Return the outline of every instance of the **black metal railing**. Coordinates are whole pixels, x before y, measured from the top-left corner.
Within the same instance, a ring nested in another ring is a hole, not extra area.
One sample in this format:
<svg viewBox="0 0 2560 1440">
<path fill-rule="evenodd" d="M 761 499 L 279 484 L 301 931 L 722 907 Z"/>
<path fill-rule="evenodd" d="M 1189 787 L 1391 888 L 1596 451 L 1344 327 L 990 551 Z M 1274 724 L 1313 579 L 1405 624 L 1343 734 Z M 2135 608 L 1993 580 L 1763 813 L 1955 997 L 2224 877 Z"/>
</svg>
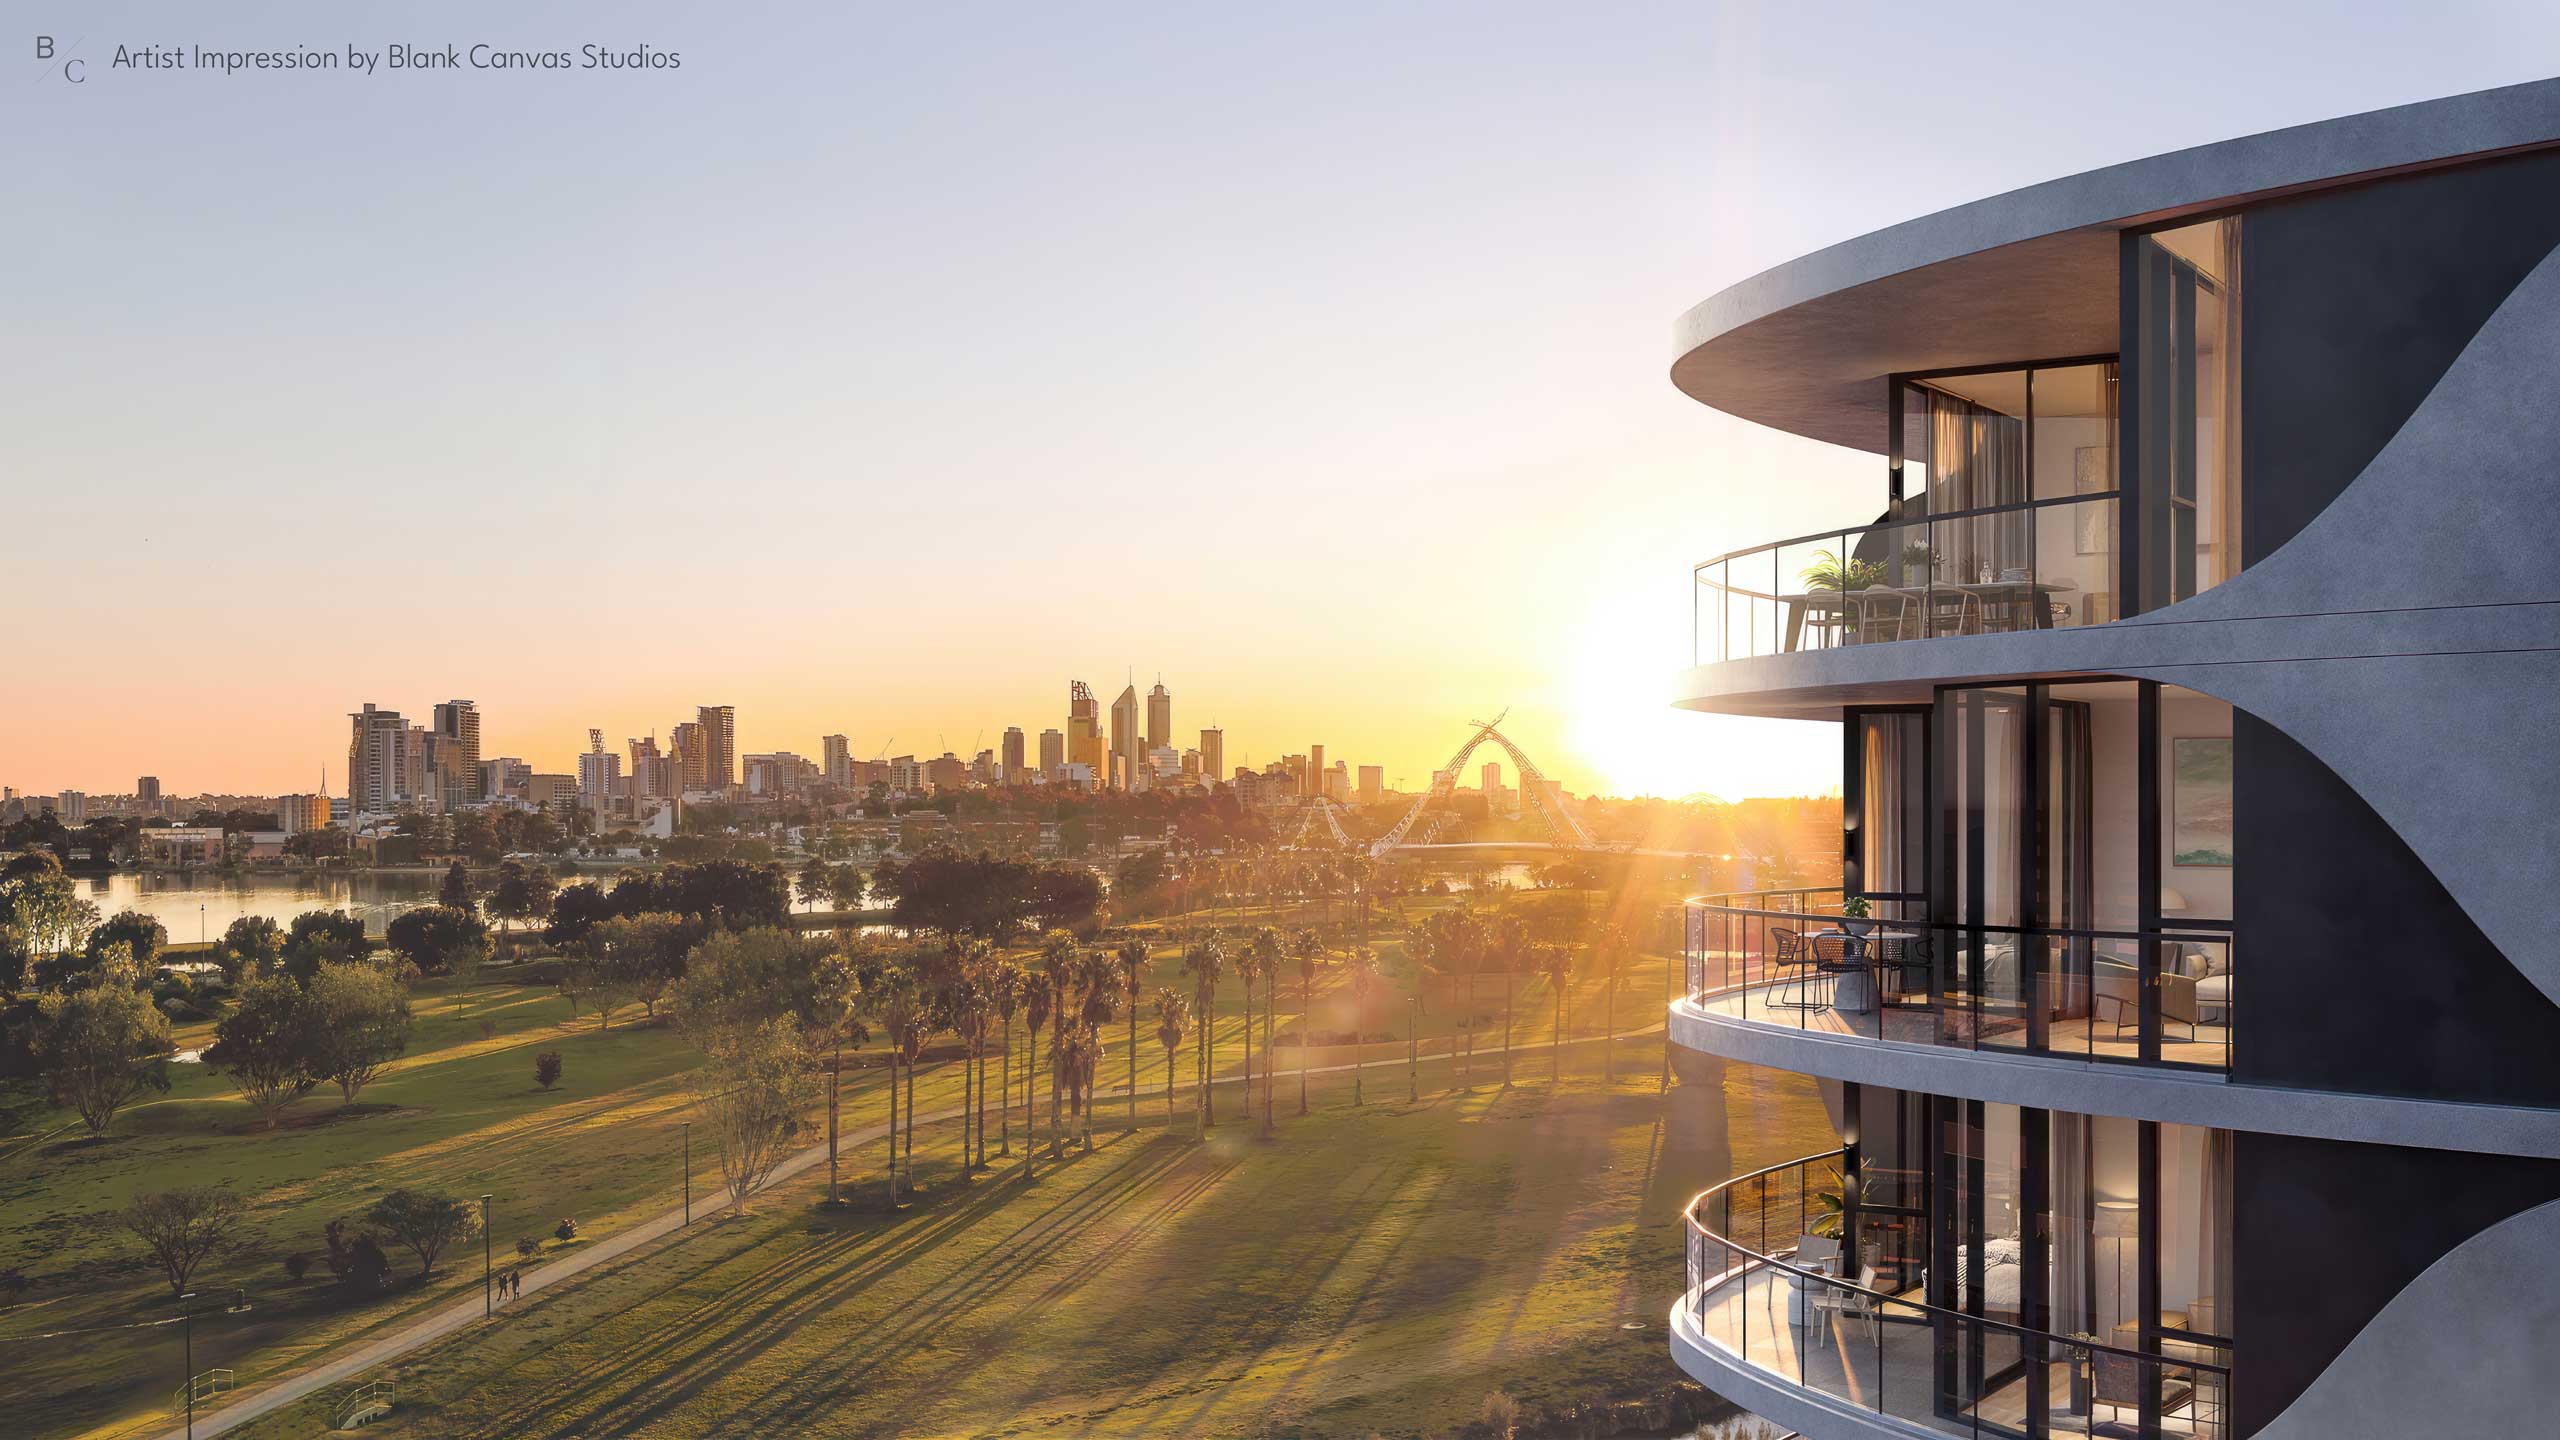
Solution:
<svg viewBox="0 0 2560 1440">
<path fill-rule="evenodd" d="M 1703 1192 L 1684 1211 L 1687 1286 L 1682 1303 L 1702 1339 L 1790 1386 L 1814 1391 L 1866 1411 L 1958 1436 L 2185 1435 L 2224 1440 L 2232 1361 L 2228 1346 L 2215 1338 L 2161 1330 L 2145 1350 L 2108 1344 L 2086 1334 L 2058 1334 L 1928 1303 L 1916 1288 L 1861 1284 L 1797 1261 L 1797 1246 L 1834 1208 L 1844 1174 L 1843 1154 L 1828 1151 L 1742 1175 Z"/>
<path fill-rule="evenodd" d="M 1951 925 L 1902 916 L 1917 903 L 1873 900 L 1866 915 L 1849 915 L 1838 890 L 1752 892 L 1694 898 L 1684 908 L 1684 954 L 1689 1001 L 1751 1021 L 1889 1041 L 2119 1063 L 2149 1063 L 2231 1074 L 2236 1034 L 2234 936 L 2227 928 L 2145 932 L 2087 928 Z"/>
<path fill-rule="evenodd" d="M 2122 618 L 2117 591 L 2117 494 L 2063 496 L 1935 515 L 1888 519 L 1759 545 L 1721 555 L 1694 567 L 1694 664 L 1886 641 L 2078 626 Z"/>
</svg>

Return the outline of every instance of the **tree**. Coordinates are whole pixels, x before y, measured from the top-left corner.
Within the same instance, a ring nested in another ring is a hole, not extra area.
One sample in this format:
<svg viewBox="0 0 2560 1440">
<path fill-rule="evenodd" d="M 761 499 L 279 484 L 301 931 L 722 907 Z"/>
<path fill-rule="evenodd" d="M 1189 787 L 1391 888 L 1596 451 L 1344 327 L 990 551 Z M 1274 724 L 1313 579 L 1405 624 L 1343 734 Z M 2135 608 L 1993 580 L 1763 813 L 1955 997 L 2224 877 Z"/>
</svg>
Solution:
<svg viewBox="0 0 2560 1440">
<path fill-rule="evenodd" d="M 802 905 L 814 908 L 822 901 L 832 902 L 833 890 L 833 876 L 830 868 L 823 856 L 811 855 L 803 865 L 796 882 L 797 897 Z"/>
<path fill-rule="evenodd" d="M 1038 866 L 1032 877 L 1027 905 L 1030 920 L 1044 929 L 1076 929 L 1090 920 L 1099 910 L 1104 896 L 1100 878 L 1084 865 L 1049 863 Z"/>
<path fill-rule="evenodd" d="M 167 1058 L 171 1043 L 168 1021 L 145 994 L 126 984 L 110 983 L 74 992 L 50 992 L 39 999 L 30 1040 L 30 1058 L 56 1103 L 72 1107 L 92 1135 L 104 1135 L 119 1109 L 147 1091 L 168 1091 Z"/>
<path fill-rule="evenodd" d="M 307 912 L 293 919 L 283 944 L 282 960 L 284 972 L 296 981 L 307 981 L 324 963 L 348 963 L 361 959 L 371 951 L 362 920 L 342 910 Z"/>
<path fill-rule="evenodd" d="M 621 913 L 601 885 L 586 881 L 557 890 L 552 900 L 549 920 L 542 935 L 546 942 L 560 946 L 575 945 L 585 940 L 590 930 Z"/>
<path fill-rule="evenodd" d="M 1174 1089 L 1176 1056 L 1187 1031 L 1190 1013 L 1189 1002 L 1171 988 L 1159 987 L 1154 1004 L 1158 1019 L 1156 1035 L 1165 1052 L 1168 1131 L 1174 1122 Z"/>
<path fill-rule="evenodd" d="M 1313 1043 L 1312 1026 L 1312 983 L 1318 972 L 1325 951 L 1313 931 L 1301 931 L 1296 946 L 1286 945 L 1276 927 L 1262 926 L 1254 930 L 1248 944 L 1263 953 L 1269 972 L 1276 976 L 1283 955 L 1294 955 L 1301 984 L 1301 1032 L 1299 1048 L 1300 1116 L 1308 1113 L 1307 1075 L 1309 1050 Z M 1270 1127 L 1271 1098 L 1266 1084 L 1266 1133 Z M 1270 1047 L 1266 1043 L 1266 1070 L 1271 1066 Z M 1266 1018 L 1271 1007 L 1266 1004 Z"/>
<path fill-rule="evenodd" d="M 214 1027 L 214 1043 L 204 1052 L 204 1062 L 223 1071 L 243 1096 L 263 1114 L 268 1128 L 274 1129 L 284 1109 L 310 1091 L 320 1078 L 313 1067 L 319 1048 L 312 1021 L 312 1011 L 302 988 L 287 974 L 251 982 L 240 991 L 233 1010 Z"/>
<path fill-rule="evenodd" d="M 857 865 L 845 864 L 836 866 L 829 872 L 829 894 L 833 907 L 840 912 L 862 909 L 868 888 L 868 880 L 865 874 Z"/>
<path fill-rule="evenodd" d="M 134 968 L 139 975 L 148 976 L 157 966 L 158 958 L 168 939 L 165 927 L 156 919 L 144 913 L 128 909 L 120 912 L 102 923 L 90 934 L 84 948 L 93 958 L 110 945 L 123 944 L 129 949 Z"/>
<path fill-rule="evenodd" d="M 1551 1085 L 1560 1084 L 1561 1050 L 1565 1011 L 1571 974 L 1572 951 L 1566 944 L 1548 943 L 1539 947 L 1538 958 L 1541 970 L 1547 975 L 1554 993 L 1553 1025 L 1551 1039 Z"/>
<path fill-rule="evenodd" d="M 1037 1117 L 1037 1080 L 1040 1032 L 1057 1006 L 1056 965 L 1045 953 L 1042 972 L 1026 974 L 1027 1051 L 1025 1073 L 1026 1152 L 1024 1169 L 1027 1178 L 1036 1178 L 1036 1159 L 1038 1148 Z M 1058 944 L 1072 945 L 1072 939 L 1061 934 L 1051 937 Z"/>
<path fill-rule="evenodd" d="M 337 1084 L 344 1102 L 351 1104 L 387 1063 L 404 1053 L 412 1018 L 409 994 L 396 978 L 373 964 L 324 964 L 306 990 L 313 1044 L 310 1066 L 314 1075 Z"/>
<path fill-rule="evenodd" d="M 899 1204 L 899 1072 L 901 1065 L 911 1066 L 913 1054 L 919 1043 L 925 1010 L 925 995 L 911 967 L 897 964 L 886 969 L 877 988 L 876 1011 L 889 1042 L 891 1065 L 888 1081 L 889 1124 L 887 1128 L 890 1155 L 886 1174 L 889 1204 L 893 1211 Z"/>
<path fill-rule="evenodd" d="M 467 865 L 462 860 L 455 860 L 449 866 L 441 882 L 439 893 L 439 904 L 451 908 L 476 911 L 477 906 L 472 890 Z"/>
<path fill-rule="evenodd" d="M 685 972 L 688 955 L 704 936 L 701 922 L 668 912 L 651 912 L 613 918 L 591 932 L 588 943 L 603 957 L 603 988 L 615 995 L 626 995 L 644 1005 L 644 1014 L 654 1018 L 656 1007 Z"/>
<path fill-rule="evenodd" d="M 1128 1007 L 1129 1043 L 1129 1127 L 1133 1132 L 1137 1128 L 1138 1060 L 1138 1002 L 1141 996 L 1143 972 L 1148 958 L 1148 950 L 1145 942 L 1133 938 L 1122 943 L 1112 954 L 1117 966 L 1121 997 Z"/>
<path fill-rule="evenodd" d="M 1227 951 L 1215 932 L 1203 934 L 1186 945 L 1180 971 L 1194 980 L 1193 1003 L 1199 1029 L 1199 1109 L 1203 1130 L 1215 1124 L 1211 1085 L 1214 1077 L 1214 1003 L 1216 987 L 1227 965 Z"/>
<path fill-rule="evenodd" d="M 539 1086 L 547 1092 L 561 1079 L 564 1067 L 561 1054 L 554 1049 L 536 1053 L 534 1060 L 534 1076 Z"/>
<path fill-rule="evenodd" d="M 1375 955 L 1368 947 L 1359 946 L 1350 951 L 1346 966 L 1354 997 L 1355 1012 L 1354 1027 L 1353 1071 L 1355 1079 L 1355 1107 L 1364 1103 L 1363 1078 L 1366 1066 L 1362 1063 L 1369 998 L 1380 977 Z"/>
<path fill-rule="evenodd" d="M 488 900 L 487 911 L 505 924 L 515 924 L 550 914 L 557 891 L 557 882 L 547 870 L 511 859 L 500 864 L 498 880 Z"/>
<path fill-rule="evenodd" d="M 412 909 L 392 919 L 384 935 L 389 947 L 422 971 L 433 972 L 444 970 L 453 951 L 466 948 L 485 954 L 488 946 L 487 923 L 473 910 L 440 904 Z"/>
<path fill-rule="evenodd" d="M 1253 1084 L 1253 992 L 1266 973 L 1266 954 L 1248 942 L 1235 948 L 1232 958 L 1244 992 L 1242 1033 L 1245 1051 L 1243 1078 L 1245 1115 L 1248 1120 L 1252 1118 Z"/>
<path fill-rule="evenodd" d="M 399 1188 L 384 1195 L 367 1208 L 364 1218 L 372 1226 L 396 1238 L 420 1259 L 420 1279 L 431 1276 L 436 1258 L 451 1244 L 478 1234 L 481 1222 L 477 1202 L 434 1192 Z"/>
<path fill-rule="evenodd" d="M 990 990 L 1002 1027 L 1002 1063 L 1000 1081 L 1000 1155 L 1010 1156 L 1011 1066 L 1011 1033 L 1013 1018 L 1028 996 L 1030 976 L 1016 962 L 999 958 L 990 977 Z"/>
<path fill-rule="evenodd" d="M 1604 1063 L 1606 1079 L 1615 1080 L 1615 1003 L 1621 966 L 1634 950 L 1632 938 L 1624 926 L 1613 923 L 1602 926 L 1595 934 L 1593 944 L 1606 973 Z"/>
<path fill-rule="evenodd" d="M 1512 1044 L 1515 990 L 1518 973 L 1529 958 L 1533 944 L 1528 927 L 1521 916 L 1503 915 L 1492 923 L 1486 948 L 1487 955 L 1501 966 L 1504 982 L 1503 1084 L 1507 1089 L 1512 1083 Z"/>
<path fill-rule="evenodd" d="M 1065 1028 L 1052 1046 L 1053 1095 L 1065 1097 L 1068 1116 L 1082 1122 L 1085 1118 L 1099 1051 L 1091 1031 L 1081 1025 L 1072 1025 Z M 1083 1130 L 1084 1149 L 1090 1151 L 1090 1131 L 1088 1123 Z M 1058 1158 L 1058 1152 L 1053 1149 L 1053 1158 Z"/>
<path fill-rule="evenodd" d="M 216 945 L 213 955 L 215 963 L 220 966 L 226 982 L 236 986 L 246 978 L 277 966 L 282 960 L 284 945 L 283 932 L 273 919 L 263 916 L 242 916 L 232 921 Z"/>
<path fill-rule="evenodd" d="M 205 1186 L 137 1193 L 117 1216 L 119 1226 L 138 1238 L 150 1252 L 175 1297 L 185 1294 L 193 1275 L 207 1259 L 227 1242 L 246 1209 L 240 1197 L 225 1187 Z"/>
</svg>

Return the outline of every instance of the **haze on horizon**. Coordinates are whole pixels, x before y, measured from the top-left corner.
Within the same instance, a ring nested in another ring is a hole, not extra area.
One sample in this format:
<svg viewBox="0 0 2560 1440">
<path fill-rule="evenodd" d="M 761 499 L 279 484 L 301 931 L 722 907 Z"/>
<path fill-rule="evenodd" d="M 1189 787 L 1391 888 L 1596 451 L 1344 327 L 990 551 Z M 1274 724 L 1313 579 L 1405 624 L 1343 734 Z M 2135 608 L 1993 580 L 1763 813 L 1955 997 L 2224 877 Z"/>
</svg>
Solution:
<svg viewBox="0 0 2560 1440">
<path fill-rule="evenodd" d="M 682 54 L 680 71 L 573 75 L 107 74 L 77 89 L 23 58 L 0 87 L 20 223 L 0 239 L 15 298 L 0 376 L 0 503 L 16 589 L 0 703 L 0 780 L 27 789 L 277 792 L 342 781 L 348 710 L 474 698 L 488 718 L 483 750 L 559 767 L 598 725 L 612 746 L 721 702 L 738 707 L 741 751 L 815 751 L 822 732 L 926 754 L 1062 724 L 1067 682 L 1169 684 L 1182 733 L 1223 723 L 1231 763 L 1325 746 L 1416 785 L 1490 713 L 1568 787 L 1610 793 L 1802 794 L 1835 783 L 1834 731 L 1674 713 L 1663 701 L 1690 644 L 1688 565 L 1718 551 L 1865 517 L 1876 473 L 1867 457 L 1756 431 L 1684 400 L 1665 381 L 1672 318 L 1728 283 L 1823 244 L 1989 193 L 2169 148 L 2547 74 L 2560 14 L 2535 6 L 2147 6 L 2102 45 L 2058 36 L 2023 4 L 1923 24 L 1907 7 L 1423 5 L 1368 11 L 850 7 L 823 15 L 632 4 L 602 22 L 557 8 L 459 4 L 394 23 L 325 6 L 240 5 L 198 15 L 118 2 L 22 19 L 97 58 L 118 44 L 648 46 Z"/>
</svg>

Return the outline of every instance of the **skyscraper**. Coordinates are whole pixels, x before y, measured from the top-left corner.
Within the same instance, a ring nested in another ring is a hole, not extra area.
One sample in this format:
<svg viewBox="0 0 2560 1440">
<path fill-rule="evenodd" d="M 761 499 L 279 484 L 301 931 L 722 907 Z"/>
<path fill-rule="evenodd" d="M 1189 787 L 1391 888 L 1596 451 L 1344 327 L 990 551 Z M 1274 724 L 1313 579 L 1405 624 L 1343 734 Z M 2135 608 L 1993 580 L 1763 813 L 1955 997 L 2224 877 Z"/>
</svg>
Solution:
<svg viewBox="0 0 2560 1440">
<path fill-rule="evenodd" d="M 1083 681 L 1072 681 L 1066 733 L 1066 755 L 1068 763 L 1088 765 L 1097 778 L 1107 774 L 1099 723 L 1098 701 Z"/>
<path fill-rule="evenodd" d="M 1481 789 L 1490 816 L 1500 804 L 1502 795 L 1501 765 L 1497 762 L 1486 762 L 1481 769 Z"/>
<path fill-rule="evenodd" d="M 450 773 L 459 779 L 458 793 L 446 797 L 452 803 L 479 803 L 491 798 L 480 790 L 479 771 L 481 757 L 481 717 L 474 702 L 466 699 L 455 699 L 433 706 L 433 731 L 448 743 L 439 747 L 442 758 L 451 762 Z"/>
<path fill-rule="evenodd" d="M 384 710 L 367 701 L 358 712 L 351 713 L 351 735 L 347 769 L 349 806 L 356 812 L 386 812 L 410 798 L 413 793 L 409 788 L 411 728 L 399 712 Z"/>
<path fill-rule="evenodd" d="M 704 726 L 697 722 L 681 722 L 673 727 L 670 738 L 672 768 L 678 793 L 704 793 L 710 790 L 709 744 Z"/>
<path fill-rule="evenodd" d="M 636 798 L 666 798 L 677 792 L 671 759 L 662 753 L 654 735 L 648 737 L 628 739 L 630 793 Z"/>
<path fill-rule="evenodd" d="M 850 789 L 852 784 L 852 764 L 847 736 L 840 734 L 822 736 L 822 764 L 826 783 L 837 788 Z"/>
<path fill-rule="evenodd" d="M 1374 765 L 1364 765 L 1358 768 L 1358 785 L 1356 796 L 1358 803 L 1365 804 L 1379 803 L 1384 797 L 1383 767 Z"/>
<path fill-rule="evenodd" d="M 163 800 L 160 779 L 155 776 L 140 776 L 135 783 L 135 800 L 137 810 L 146 817 L 160 815 L 163 811 Z"/>
<path fill-rule="evenodd" d="M 1319 743 L 1310 746 L 1301 780 L 1301 794 L 1308 797 L 1314 797 L 1322 794 L 1323 776 L 1326 766 L 1325 747 Z"/>
<path fill-rule="evenodd" d="M 1133 683 L 1125 687 L 1121 695 L 1113 702 L 1110 713 L 1110 749 L 1119 762 L 1115 768 L 1118 782 L 1122 787 L 1134 787 L 1136 772 L 1141 761 L 1139 702 Z"/>
<path fill-rule="evenodd" d="M 1222 728 L 1210 727 L 1200 731 L 1199 749 L 1202 776 L 1213 782 L 1222 782 L 1227 779 L 1224 764 Z"/>
<path fill-rule="evenodd" d="M 702 728 L 706 753 L 706 789 L 716 792 L 729 790 L 736 784 L 736 743 L 734 706 L 698 706 L 698 722 Z"/>
<path fill-rule="evenodd" d="M 1159 678 L 1147 695 L 1146 718 L 1146 746 L 1150 751 L 1172 744 L 1172 697 Z"/>
<path fill-rule="evenodd" d="M 1025 734 L 1019 726 L 1006 728 L 1003 736 L 1001 756 L 1002 778 L 1007 784 L 1021 784 L 1025 778 Z"/>
<path fill-rule="evenodd" d="M 1051 727 L 1041 733 L 1039 744 L 1040 768 L 1043 777 L 1054 780 L 1058 772 L 1067 762 L 1065 738 L 1062 732 Z"/>
</svg>

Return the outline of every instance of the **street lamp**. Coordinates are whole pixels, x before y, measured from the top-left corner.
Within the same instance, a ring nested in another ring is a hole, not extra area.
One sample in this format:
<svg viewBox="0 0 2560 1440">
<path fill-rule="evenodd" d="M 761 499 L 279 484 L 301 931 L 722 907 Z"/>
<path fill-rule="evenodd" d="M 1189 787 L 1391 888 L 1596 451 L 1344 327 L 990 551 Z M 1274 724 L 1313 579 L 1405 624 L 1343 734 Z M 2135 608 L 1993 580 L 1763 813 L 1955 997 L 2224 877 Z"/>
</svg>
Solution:
<svg viewBox="0 0 2560 1440">
<path fill-rule="evenodd" d="M 492 1238 L 490 1228 L 491 1194 L 485 1193 L 479 1197 L 482 1214 L 484 1245 L 484 1318 L 493 1315 L 493 1261 Z"/>
<path fill-rule="evenodd" d="M 192 1440 L 193 1431 L 196 1373 L 193 1368 L 192 1353 L 193 1321 L 198 1313 L 210 1313 L 212 1307 L 195 1307 L 187 1303 L 198 1298 L 199 1292 L 187 1291 L 178 1296 L 181 1311 L 184 1352 L 184 1388 L 186 1395 L 186 1435 Z M 220 1308 L 226 1313 L 244 1313 L 251 1308 L 243 1290 L 235 1287 L 231 1290 L 232 1302 Z"/>
<path fill-rule="evenodd" d="M 691 1120 L 682 1122 L 684 1145 L 683 1181 L 684 1185 L 684 1224 L 690 1226 L 690 1138 Z"/>
<path fill-rule="evenodd" d="M 1419 997 L 1418 992 L 1408 997 L 1409 1018 L 1408 1023 L 1409 1102 L 1418 1102 L 1418 1017 Z"/>
</svg>

